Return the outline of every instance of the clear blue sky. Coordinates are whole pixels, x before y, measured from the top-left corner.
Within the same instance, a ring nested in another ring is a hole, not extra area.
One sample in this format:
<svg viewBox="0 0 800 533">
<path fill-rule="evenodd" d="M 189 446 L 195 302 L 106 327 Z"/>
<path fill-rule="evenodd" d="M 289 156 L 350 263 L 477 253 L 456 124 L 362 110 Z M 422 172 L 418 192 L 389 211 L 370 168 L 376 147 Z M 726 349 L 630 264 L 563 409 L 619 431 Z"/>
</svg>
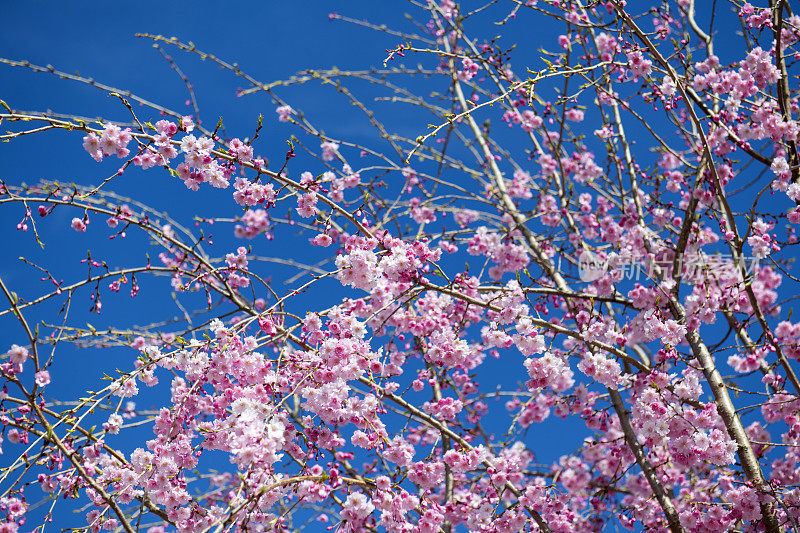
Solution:
<svg viewBox="0 0 800 533">
<path fill-rule="evenodd" d="M 45 2 L 0 2 L 0 18 L 5 22 L 0 38 L 0 55 L 86 76 L 122 89 L 128 89 L 149 100 L 191 114 L 186 87 L 148 40 L 133 37 L 137 31 L 177 37 L 230 62 L 237 61 L 244 71 L 265 82 L 285 78 L 305 68 L 361 69 L 380 66 L 388 49 L 402 40 L 327 18 L 330 11 L 413 32 L 417 29 L 402 16 L 407 11 L 423 22 L 427 20 L 412 4 L 395 0 L 306 1 L 216 2 L 175 2 L 97 3 Z M 104 223 L 96 216 L 86 235 L 66 230 L 69 220 L 80 213 L 64 210 L 42 224 L 46 247 L 41 251 L 30 234 L 13 230 L 23 213 L 18 208 L 0 208 L 3 245 L 0 249 L 0 271 L 7 285 L 29 298 L 49 288 L 36 273 L 15 259 L 22 255 L 49 267 L 69 282 L 86 274 L 79 262 L 90 248 L 117 265 L 142 263 L 141 242 L 132 237 L 130 249 L 122 243 L 98 242 Z M 282 161 L 288 135 L 298 132 L 275 120 L 274 104 L 265 94 L 236 98 L 235 91 L 246 82 L 176 49 L 165 48 L 193 83 L 206 126 L 223 117 L 230 136 L 250 136 L 259 113 L 266 117 L 258 152 L 276 162 Z M 10 183 L 32 183 L 44 178 L 94 185 L 117 169 L 114 162 L 96 164 L 82 149 L 79 135 L 58 132 L 0 145 L 0 177 Z M 127 119 L 127 112 L 114 100 L 92 87 L 0 64 L 0 97 L 17 110 L 50 110 L 60 113 Z M 144 173 L 136 169 L 115 180 L 113 189 L 186 219 L 197 213 L 231 217 L 241 212 L 227 193 L 209 189 L 193 194 L 158 168 Z M 294 106 L 301 109 L 332 136 L 371 143 L 375 132 L 351 105 L 329 88 L 311 83 L 303 88 L 280 92 Z M 118 350 L 69 353 L 61 349 L 51 391 L 65 398 L 95 386 L 102 371 L 130 370 L 135 354 Z M 80 325 L 88 321 L 99 327 L 123 315 L 123 322 L 143 324 L 177 310 L 166 292 L 167 280 L 161 280 L 162 293 L 146 292 L 131 306 L 126 296 L 105 299 L 101 317 L 89 315 L 88 293 L 77 296 L 69 320 Z M 521 71 L 524 56 L 539 62 L 533 52 L 540 46 L 553 47 L 557 26 L 509 25 L 506 44 L 521 43 L 513 64 Z M 543 462 L 575 450 L 585 432 L 557 422 L 546 439 L 535 434 L 527 441 Z M 392 128 L 412 137 L 425 131 L 425 122 L 411 121 L 402 107 L 381 116 Z M 5 316 L 0 322 L 3 342 L 22 342 L 22 331 Z M 210 253 L 218 257 L 232 250 L 231 227 L 216 228 L 221 240 Z M 257 239 L 254 252 L 263 255 L 285 255 L 295 252 Z M 509 374 L 500 362 L 490 367 L 497 377 Z M 491 38 L 502 30 L 488 23 L 484 36 Z M 144 119 L 155 121 L 160 117 L 137 108 Z M 491 389 L 492 374 L 487 374 L 482 383 Z M 403 62 L 414 65 L 418 59 L 408 56 Z M 518 363 L 513 372 L 524 372 Z"/>
<path fill-rule="evenodd" d="M 179 3 L 143 1 L 134 10 L 117 3 L 77 4 L 33 1 L 0 4 L 0 17 L 9 22 L 0 36 L 0 56 L 76 73 L 122 89 L 128 89 L 148 100 L 190 114 L 185 85 L 148 40 L 133 36 L 137 31 L 177 37 L 227 61 L 237 61 L 243 70 L 263 82 L 285 78 L 305 68 L 379 69 L 388 49 L 403 41 L 327 17 L 330 11 L 411 32 L 419 30 L 402 16 L 408 11 L 424 23 L 428 19 L 410 3 L 355 0 L 342 2 L 238 2 L 234 5 L 208 2 Z M 0 250 L 3 276 L 7 284 L 28 298 L 49 289 L 36 272 L 15 260 L 20 254 L 49 268 L 69 282 L 85 276 L 85 267 L 78 263 L 88 251 L 114 265 L 141 265 L 144 241 L 132 234 L 126 242 L 104 243 L 104 222 L 95 216 L 85 235 L 66 229 L 75 211 L 59 210 L 46 221 L 39 221 L 47 247 L 41 251 L 31 234 L 12 230 L 22 216 L 21 209 L 3 208 L 0 216 L 7 245 Z M 279 164 L 286 150 L 286 138 L 297 131 L 275 120 L 274 103 L 263 93 L 236 99 L 235 93 L 245 82 L 189 54 L 165 47 L 193 84 L 206 126 L 223 117 L 230 136 L 250 136 L 259 113 L 265 115 L 265 126 L 256 151 Z M 44 178 L 93 185 L 116 170 L 117 159 L 97 164 L 82 150 L 80 136 L 57 132 L 0 145 L 0 176 L 11 183 L 34 182 Z M 0 97 L 16 110 L 39 110 L 125 120 L 130 116 L 118 101 L 89 86 L 0 64 Z M 195 214 L 233 217 L 241 212 L 227 193 L 207 188 L 193 194 L 158 168 L 145 172 L 132 168 L 113 183 L 113 190 L 139 199 L 185 220 Z M 278 92 L 334 137 L 376 145 L 374 130 L 348 102 L 329 88 L 314 84 Z M 148 285 L 143 282 L 143 292 L 132 305 L 127 296 L 105 297 L 102 315 L 90 315 L 87 291 L 75 297 L 69 322 L 98 326 L 121 323 L 142 324 L 179 312 L 169 296 L 165 278 Z M 64 346 L 58 350 L 51 392 L 65 399 L 97 385 L 101 373 L 130 369 L 135 355 L 128 350 L 84 350 L 69 354 Z M 427 121 L 409 118 L 407 107 L 386 108 L 381 118 L 395 130 L 412 137 L 425 132 Z M 540 28 L 512 25 L 507 30 L 529 51 L 554 41 L 556 27 Z M 532 447 L 547 461 L 576 449 L 583 434 L 579 431 L 565 441 L 546 439 Z M 302 245 L 290 250 L 258 239 L 249 242 L 258 255 L 302 254 L 295 259 L 304 260 Z M 236 245 L 227 226 L 214 229 L 218 243 L 210 253 L 219 257 Z M 507 363 L 493 362 L 491 373 L 482 381 L 491 390 L 496 375 L 508 378 Z M 0 328 L 19 342 L 21 332 L 15 322 L 4 320 Z M 407 57 L 394 62 L 415 65 L 419 60 L 431 65 L 428 57 Z M 31 318 L 52 318 L 60 303 Z M 526 379 L 520 364 L 512 375 L 512 382 Z M 493 37 L 499 31 L 487 20 L 485 37 Z M 137 107 L 143 119 L 157 120 L 159 116 Z M 147 400 L 160 401 L 150 396 L 136 399 L 142 408 Z M 306 170 L 295 165 L 294 172 Z"/>
</svg>

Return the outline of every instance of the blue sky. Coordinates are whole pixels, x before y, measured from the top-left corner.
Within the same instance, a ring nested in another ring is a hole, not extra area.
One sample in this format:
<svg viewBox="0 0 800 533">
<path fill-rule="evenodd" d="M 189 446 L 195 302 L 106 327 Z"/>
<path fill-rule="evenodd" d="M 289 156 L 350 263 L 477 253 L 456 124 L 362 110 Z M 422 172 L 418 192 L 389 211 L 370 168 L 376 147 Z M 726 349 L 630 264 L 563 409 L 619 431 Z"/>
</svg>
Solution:
<svg viewBox="0 0 800 533">
<path fill-rule="evenodd" d="M 190 114 L 186 87 L 149 40 L 134 37 L 137 31 L 176 37 L 228 61 L 237 61 L 243 70 L 264 82 L 286 78 L 305 68 L 362 69 L 381 66 L 387 50 L 402 40 L 328 18 L 329 11 L 412 32 L 417 29 L 402 16 L 407 11 L 423 22 L 428 20 L 409 2 L 351 0 L 333 3 L 320 1 L 286 2 L 187 3 L 139 1 L 134 9 L 118 3 L 0 2 L 0 17 L 6 22 L 0 37 L 0 56 L 80 74 L 122 89 L 129 89 L 145 99 Z M 42 251 L 31 235 L 12 229 L 23 216 L 19 208 L 0 208 L 4 245 L 0 250 L 0 271 L 8 286 L 30 298 L 48 287 L 37 280 L 40 276 L 16 259 L 21 255 L 53 269 L 69 282 L 86 274 L 80 262 L 88 250 L 118 265 L 143 263 L 144 238 L 132 234 L 126 242 L 104 242 L 103 222 L 96 217 L 85 235 L 67 230 L 70 218 L 80 214 L 62 209 L 41 224 L 46 247 Z M 265 116 L 265 126 L 256 151 L 279 165 L 286 150 L 286 140 L 295 130 L 275 120 L 274 103 L 264 94 L 236 98 L 236 89 L 247 86 L 244 81 L 194 56 L 164 46 L 193 84 L 205 125 L 213 125 L 221 115 L 230 136 L 249 136 L 260 113 Z M 82 150 L 79 135 L 54 132 L 0 145 L 0 178 L 12 183 L 32 183 L 43 178 L 94 185 L 117 169 L 115 161 L 97 164 Z M 0 64 L 0 97 L 16 110 L 40 110 L 124 120 L 129 116 L 118 101 L 89 86 Z M 209 189 L 193 194 L 158 168 L 145 172 L 131 169 L 111 187 L 123 195 L 139 198 L 186 221 L 196 214 L 231 217 L 241 212 L 227 193 Z M 315 83 L 278 92 L 334 138 L 346 138 L 388 149 L 374 141 L 374 131 L 352 105 L 331 89 Z M 95 385 L 102 372 L 131 368 L 134 356 L 129 350 L 81 350 L 73 352 L 60 348 L 51 393 L 67 398 Z M 102 316 L 90 315 L 87 293 L 76 297 L 69 320 L 80 325 L 90 320 L 97 328 L 123 317 L 123 322 L 142 324 L 178 311 L 167 292 L 151 282 L 133 303 L 125 296 L 105 298 Z M 499 29 L 488 20 L 480 27 L 488 37 L 507 32 L 506 44 L 520 43 L 513 66 L 521 70 L 526 57 L 539 69 L 537 47 L 553 47 L 558 27 L 518 23 Z M 528 442 L 543 462 L 575 450 L 586 433 L 568 422 L 550 421 L 543 427 L 532 426 Z M 412 137 L 425 132 L 425 118 L 402 107 L 379 106 L 390 128 Z M 285 241 L 252 241 L 255 253 L 274 256 L 292 254 L 302 247 L 285 247 L 292 237 L 288 232 Z M 206 228 L 220 239 L 210 253 L 219 258 L 237 245 L 229 225 Z M 509 377 L 508 362 L 492 360 L 483 382 L 490 390 L 492 378 Z M 10 343 L 23 340 L 17 324 L 2 316 L 0 330 Z M 722 54 L 735 55 L 724 36 L 717 45 Z M 137 107 L 143 119 L 156 121 L 160 117 Z M 400 61 L 410 65 L 429 59 L 408 57 Z M 370 87 L 360 87 L 367 98 L 376 94 Z M 333 302 L 345 293 L 324 293 Z M 299 302 L 318 303 L 314 297 L 302 296 Z M 45 308 L 49 319 L 59 306 Z M 524 372 L 520 364 L 513 365 L 513 372 Z M 306 170 L 296 164 L 291 172 Z M 287 271 L 275 266 L 276 275 Z M 157 280 L 163 289 L 168 281 Z M 313 260 L 301 255 L 297 260 Z"/>
<path fill-rule="evenodd" d="M 403 41 L 327 17 L 330 11 L 407 31 L 418 31 L 403 15 L 406 11 L 427 22 L 417 8 L 405 2 L 348 1 L 344 2 L 242 2 L 231 8 L 209 2 L 178 3 L 138 2 L 135 9 L 121 9 L 119 4 L 95 3 L 90 7 L 67 3 L 27 2 L 0 4 L 0 17 L 15 21 L 0 36 L 0 56 L 75 73 L 121 89 L 129 89 L 141 97 L 178 111 L 192 112 L 185 85 L 149 40 L 133 36 L 138 32 L 175 36 L 225 60 L 238 63 L 244 71 L 264 82 L 285 78 L 305 68 L 379 69 L 387 51 Z M 30 298 L 50 288 L 35 271 L 15 259 L 21 255 L 51 269 L 69 282 L 85 276 L 85 266 L 79 263 L 88 251 L 114 265 L 142 264 L 146 239 L 131 232 L 126 241 L 105 242 L 103 221 L 94 216 L 86 234 L 66 229 L 75 211 L 59 210 L 46 220 L 36 220 L 47 246 L 42 251 L 31 234 L 12 230 L 22 216 L 21 209 L 3 208 L 0 213 L 8 245 L 0 249 L 3 277 L 9 287 Z M 206 126 L 223 117 L 229 135 L 244 137 L 253 132 L 258 114 L 265 115 L 265 126 L 256 151 L 279 165 L 286 151 L 286 138 L 297 131 L 275 120 L 274 103 L 263 93 L 236 99 L 236 88 L 246 87 L 244 81 L 208 62 L 168 46 L 164 47 L 192 82 Z M 116 158 L 97 164 L 82 150 L 80 136 L 59 131 L 0 145 L 1 176 L 11 183 L 32 183 L 43 178 L 93 185 L 118 169 Z M 0 64 L 0 97 L 16 110 L 35 110 L 125 120 L 130 116 L 118 101 L 89 86 Z M 120 194 L 140 199 L 185 221 L 196 214 L 231 217 L 241 212 L 227 193 L 206 188 L 195 194 L 157 168 L 144 172 L 132 167 L 111 185 Z M 68 322 L 79 325 L 89 322 L 98 329 L 111 324 L 140 324 L 179 314 L 163 278 L 149 283 L 143 277 L 141 295 L 133 302 L 124 294 L 104 297 L 101 315 L 90 314 L 87 290 L 75 297 Z M 374 143 L 374 130 L 352 106 L 332 89 L 313 83 L 277 92 L 333 137 L 350 139 L 386 150 L 388 146 Z M 95 388 L 102 373 L 130 369 L 135 355 L 129 349 L 71 350 L 65 345 L 57 351 L 50 394 L 62 398 L 75 397 L 88 388 Z M 543 463 L 575 450 L 585 434 L 574 423 L 557 421 L 548 429 L 560 435 L 560 439 L 540 438 L 540 428 L 531 427 L 532 446 Z M 409 107 L 383 106 L 381 117 L 391 128 L 411 137 L 424 133 L 430 118 L 410 113 Z M 514 381 L 526 379 L 520 359 L 514 358 L 514 373 L 508 374 L 509 362 L 489 360 L 484 383 L 490 391 L 501 377 Z M 303 246 L 292 247 L 289 240 L 244 242 L 254 245 L 254 253 L 271 256 L 302 254 L 294 258 L 305 261 Z M 218 258 L 243 243 L 231 239 L 231 226 L 208 228 L 218 241 L 210 253 Z M 527 27 L 507 29 L 524 38 L 522 45 L 532 51 L 542 44 L 543 28 L 536 28 L 535 40 Z M 150 392 L 136 400 L 140 408 L 159 406 L 164 397 Z M 52 319 L 62 305 L 59 301 L 30 317 Z M 22 331 L 5 316 L 0 328 L 17 340 Z M 298 307 L 319 305 L 320 293 L 300 296 Z M 430 58 L 408 56 L 393 63 L 413 65 L 422 60 L 430 67 Z M 331 303 L 348 294 L 338 290 L 320 294 Z M 137 107 L 142 119 L 158 120 L 159 116 Z M 359 95 L 370 97 L 375 91 L 361 84 Z M 486 27 L 494 36 L 498 30 L 488 21 Z M 142 440 L 149 438 L 149 429 L 141 430 Z M 306 169 L 295 164 L 292 171 L 298 173 Z M 281 267 L 271 267 L 279 278 Z"/>
</svg>

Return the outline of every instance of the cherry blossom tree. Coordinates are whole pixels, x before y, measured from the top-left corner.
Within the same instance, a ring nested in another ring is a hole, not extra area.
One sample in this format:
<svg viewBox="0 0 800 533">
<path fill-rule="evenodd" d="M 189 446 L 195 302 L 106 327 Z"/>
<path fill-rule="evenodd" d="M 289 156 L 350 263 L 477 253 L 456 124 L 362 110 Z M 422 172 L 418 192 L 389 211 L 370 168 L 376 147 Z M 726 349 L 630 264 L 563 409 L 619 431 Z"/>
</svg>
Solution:
<svg viewBox="0 0 800 533">
<path fill-rule="evenodd" d="M 787 0 L 715 2 L 698 15 L 693 0 L 644 3 L 620 0 L 507 0 L 471 4 L 409 3 L 418 22 L 415 34 L 332 13 L 331 20 L 370 28 L 397 43 L 365 70 L 305 70 L 286 80 L 262 82 L 234 63 L 175 38 L 143 34 L 193 89 L 172 55 L 199 56 L 242 82 L 238 96 L 259 95 L 272 103 L 275 116 L 253 118 L 253 130 L 240 132 L 176 111 L 89 78 L 8 58 L 2 63 L 90 85 L 116 99 L 126 121 L 22 111 L 3 101 L 4 142 L 56 132 L 95 160 L 103 179 L 25 183 L 6 175 L 0 189 L 2 210 L 20 219 L 16 229 L 40 244 L 85 234 L 94 244 L 74 280 L 63 279 L 64 260 L 43 264 L 20 259 L 43 279 L 41 285 L 11 287 L 3 279 L 2 440 L 0 532 L 43 531 L 53 525 L 73 531 L 287 531 L 296 529 L 409 532 L 581 532 L 626 529 L 654 531 L 792 531 L 800 520 L 800 380 L 800 324 L 792 321 L 797 279 L 790 270 L 800 212 L 796 64 L 800 56 L 800 18 Z M 331 87 L 346 104 L 341 113 L 362 113 L 373 127 L 372 143 L 355 142 L 317 126 L 291 91 L 309 82 Z M 111 191 L 144 173 L 185 185 L 185 201 L 205 193 L 226 210 L 225 218 L 195 202 L 194 218 L 173 217 L 138 198 L 125 198 Z M 66 399 L 54 394 L 59 361 L 88 346 L 115 352 L 128 365 L 104 377 L 87 369 L 84 394 Z M 520 56 L 496 31 L 524 27 L 530 40 L 542 26 L 563 28 L 554 42 L 538 42 L 539 56 Z M 539 462 L 536 448 L 559 438 L 564 419 L 585 438 L 552 462 Z M 136 307 L 148 291 L 174 301 L 182 316 L 151 304 L 149 324 L 132 323 L 121 306 Z M 284 159 L 269 161 L 259 154 L 263 129 L 281 129 L 290 143 Z M 378 105 L 402 106 L 428 122 L 383 122 Z M 77 306 L 103 318 L 103 328 L 71 319 Z M 481 21 L 491 23 L 493 34 L 469 33 Z M 136 252 L 114 261 L 113 246 Z M 720 59 L 714 52 L 721 34 L 727 48 Z"/>
</svg>

